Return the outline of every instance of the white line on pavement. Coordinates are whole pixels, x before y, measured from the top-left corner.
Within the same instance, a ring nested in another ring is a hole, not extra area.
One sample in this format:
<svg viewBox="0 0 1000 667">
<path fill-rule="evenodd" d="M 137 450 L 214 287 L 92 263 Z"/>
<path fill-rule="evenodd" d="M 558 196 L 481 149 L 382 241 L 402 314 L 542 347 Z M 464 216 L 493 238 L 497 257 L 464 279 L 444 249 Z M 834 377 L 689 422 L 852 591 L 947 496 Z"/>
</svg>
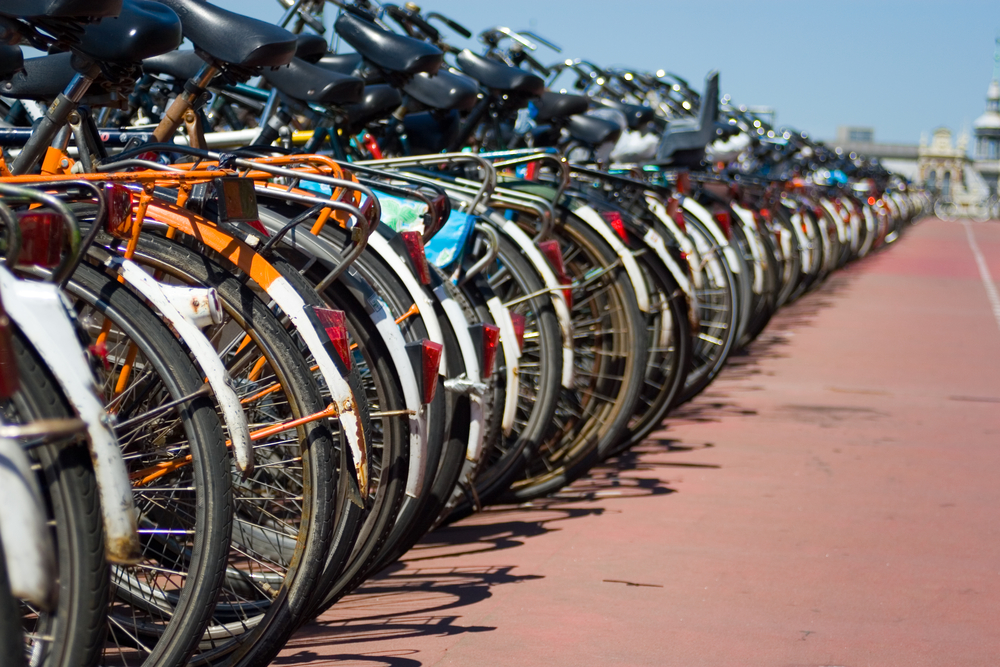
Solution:
<svg viewBox="0 0 1000 667">
<path fill-rule="evenodd" d="M 1000 295 L 997 290 L 984 257 L 974 237 L 971 225 L 968 221 L 964 220 L 962 222 L 965 227 L 969 244 L 977 263 L 982 280 L 987 293 L 988 298 L 991 304 L 993 313 L 999 328 L 1000 326 Z"/>
</svg>

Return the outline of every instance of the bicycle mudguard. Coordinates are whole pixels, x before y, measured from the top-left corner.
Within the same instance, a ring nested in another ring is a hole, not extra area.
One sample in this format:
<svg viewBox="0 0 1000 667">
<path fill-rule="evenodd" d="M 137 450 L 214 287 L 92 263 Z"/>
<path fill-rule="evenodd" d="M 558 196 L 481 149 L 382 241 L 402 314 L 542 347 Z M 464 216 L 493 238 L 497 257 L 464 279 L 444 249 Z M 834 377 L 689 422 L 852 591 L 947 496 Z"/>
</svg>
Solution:
<svg viewBox="0 0 1000 667">
<path fill-rule="evenodd" d="M 662 236 L 650 227 L 643 236 L 643 240 L 654 252 L 676 281 L 684 296 L 688 306 L 688 318 L 692 333 L 699 331 L 701 325 L 700 308 L 697 296 L 692 287 L 691 282 L 669 252 Z"/>
<path fill-rule="evenodd" d="M 842 245 L 848 242 L 847 229 L 843 219 L 831 201 L 823 196 L 820 200 L 820 205 L 824 208 L 834 221 L 838 234 L 838 239 Z"/>
<path fill-rule="evenodd" d="M 416 305 L 428 334 L 428 339 L 444 347 L 444 340 L 440 325 L 434 312 L 433 304 L 407 264 L 395 251 L 390 245 L 388 240 L 377 233 L 373 233 L 369 238 L 368 247 L 372 249 L 382 260 L 386 262 L 403 284 Z M 446 354 L 442 354 L 439 374 L 443 377 L 448 378 Z"/>
<path fill-rule="evenodd" d="M 470 323 L 460 305 L 447 294 L 443 285 L 439 283 L 432 291 L 439 301 L 445 314 L 449 321 L 456 337 L 465 367 L 464 377 L 444 381 L 446 389 L 464 391 L 468 394 L 470 402 L 469 436 L 465 460 L 461 474 L 463 478 L 476 469 L 483 448 L 485 417 L 483 401 L 483 394 L 487 388 L 481 378 L 478 353 L 469 331 Z"/>
<path fill-rule="evenodd" d="M 734 249 L 717 223 L 708 210 L 691 197 L 679 195 L 681 207 L 687 211 L 708 229 L 717 245 L 722 248 L 730 269 L 735 275 L 741 272 L 740 260 Z"/>
<path fill-rule="evenodd" d="M 93 374 L 83 351 L 59 289 L 53 284 L 18 279 L 4 267 L 0 267 L 0 289 L 4 296 L 4 305 L 9 315 L 45 362 L 71 404 L 86 425 L 101 504 L 107 557 L 110 562 L 121 564 L 136 563 L 141 551 L 137 528 L 137 516 L 133 500 L 132 487 L 118 442 L 110 426 L 112 422 L 99 397 Z"/>
<path fill-rule="evenodd" d="M 20 444 L 12 438 L 0 437 L 0 495 L 4 508 L 0 523 L 0 540 L 6 560 L 7 573 L 13 596 L 49 611 L 55 607 L 58 590 L 58 570 L 54 546 L 44 510 L 44 502 L 35 473 L 31 469 L 31 464 Z"/>
<path fill-rule="evenodd" d="M 632 252 L 601 215 L 590 206 L 584 204 L 571 208 L 570 212 L 584 222 L 594 231 L 599 234 L 604 241 L 610 245 L 619 258 L 632 284 L 640 311 L 644 313 L 650 313 L 650 302 L 647 283 L 644 276 Z"/>
<path fill-rule="evenodd" d="M 753 257 L 753 290 L 755 294 L 762 295 L 764 291 L 764 268 L 766 260 L 757 235 L 758 229 L 752 212 L 733 202 L 728 204 L 741 221 L 744 228 L 751 230 L 745 234 Z"/>
<path fill-rule="evenodd" d="M 566 288 L 556 276 L 551 266 L 533 241 L 516 223 L 505 219 L 492 211 L 489 216 L 489 221 L 496 226 L 512 240 L 522 251 L 525 257 L 532 265 L 542 279 L 551 298 L 556 316 L 559 322 L 562 335 L 562 365 L 561 384 L 564 388 L 572 389 L 574 381 L 574 350 L 573 327 L 570 311 L 563 292 Z"/>
<path fill-rule="evenodd" d="M 157 281 L 134 262 L 113 256 L 111 263 L 120 267 L 121 274 L 125 281 L 151 303 L 168 322 L 187 346 L 207 379 L 221 408 L 232 446 L 237 469 L 246 476 L 252 473 L 254 466 L 253 447 L 245 412 L 238 396 L 232 387 L 232 380 L 216 349 L 199 327 L 221 323 L 221 308 L 214 288 L 197 288 L 164 284 Z M 209 311 L 200 315 L 196 313 L 198 309 Z"/>
<path fill-rule="evenodd" d="M 501 426 L 504 435 L 509 436 L 512 432 L 516 415 L 518 394 L 517 387 L 517 378 L 519 374 L 519 360 L 521 354 L 509 309 L 504 306 L 499 297 L 493 296 L 487 300 L 486 304 L 496 324 L 501 330 L 500 342 L 505 356 L 507 391 L 504 392 L 505 400 Z"/>
<path fill-rule="evenodd" d="M 667 229 L 680 247 L 682 252 L 687 258 L 688 265 L 691 270 L 691 282 L 694 290 L 703 289 L 705 285 L 701 257 L 697 247 L 687 234 L 680 228 L 670 215 L 666 207 L 654 196 L 647 194 L 645 198 L 648 208 Z"/>
<path fill-rule="evenodd" d="M 146 218 L 165 224 L 194 238 L 224 256 L 258 284 L 287 316 L 314 358 L 328 389 L 352 457 L 354 487 L 350 492 L 359 506 L 367 494 L 368 470 L 366 435 L 357 411 L 356 399 L 350 386 L 340 371 L 320 335 L 320 330 L 310 317 L 307 305 L 302 297 L 287 280 L 250 246 L 187 210 L 161 201 L 152 201 L 146 209 Z"/>
<path fill-rule="evenodd" d="M 406 342 L 388 307 L 365 280 L 352 277 L 354 269 L 349 268 L 338 280 L 347 280 L 346 289 L 358 291 L 357 298 L 365 304 L 368 313 L 386 344 L 401 386 L 406 407 L 409 412 L 409 460 L 405 493 L 416 499 L 422 493 L 426 479 L 423 461 L 428 446 L 426 415 L 422 409 L 416 376 L 406 351 Z M 299 233 L 285 235 L 283 243 L 327 264 L 340 261 L 340 255 L 328 240 L 310 233 Z M 266 209 L 261 209 L 261 223 L 272 233 L 279 231 L 287 221 L 281 221 L 270 215 Z"/>
</svg>

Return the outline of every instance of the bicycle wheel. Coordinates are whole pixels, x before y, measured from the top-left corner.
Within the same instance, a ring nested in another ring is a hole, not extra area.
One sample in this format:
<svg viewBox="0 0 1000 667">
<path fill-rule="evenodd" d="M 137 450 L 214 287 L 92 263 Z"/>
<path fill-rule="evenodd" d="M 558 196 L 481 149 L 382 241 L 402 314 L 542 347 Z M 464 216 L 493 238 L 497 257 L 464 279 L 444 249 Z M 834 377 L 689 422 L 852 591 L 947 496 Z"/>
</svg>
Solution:
<svg viewBox="0 0 1000 667">
<path fill-rule="evenodd" d="M 132 480 L 142 546 L 141 560 L 137 565 L 112 567 L 112 578 L 116 596 L 110 608 L 108 641 L 101 659 L 102 665 L 131 664 L 162 667 L 180 665 L 188 658 L 209 621 L 223 579 L 232 526 L 232 500 L 229 457 L 216 408 L 203 393 L 204 379 L 169 329 L 114 277 L 83 263 L 66 286 L 81 324 L 94 341 L 105 346 L 107 363 L 99 385 L 109 411 L 119 418 L 116 430 Z M 159 406 L 176 402 L 176 410 L 162 411 Z"/>
<path fill-rule="evenodd" d="M 96 664 L 103 644 L 108 610 L 109 572 L 105 559 L 104 538 L 96 480 L 87 448 L 84 444 L 57 442 L 32 447 L 28 452 L 32 463 L 37 465 L 39 482 L 51 526 L 58 564 L 59 590 L 57 606 L 52 612 L 44 612 L 22 602 L 17 616 L 23 625 L 25 643 L 20 648 L 30 667 L 90 667 Z M 14 352 L 20 377 L 20 388 L 13 397 L 0 403 L 0 419 L 6 424 L 21 424 L 44 418 L 65 418 L 73 415 L 50 373 L 21 334 L 14 328 L 12 335 Z"/>
<path fill-rule="evenodd" d="M 592 229 L 568 211 L 554 228 L 554 237 L 560 242 L 566 272 L 572 280 L 572 316 L 575 351 L 574 388 L 562 394 L 549 433 L 533 458 L 525 462 L 521 476 L 504 496 L 506 500 L 521 502 L 555 491 L 582 475 L 616 443 L 631 416 L 640 394 L 648 349 L 644 316 L 639 310 L 634 290 L 614 251 Z"/>
<path fill-rule="evenodd" d="M 235 665 L 270 661 L 305 614 L 331 548 L 338 478 L 331 433 L 326 419 L 317 419 L 257 440 L 254 447 L 255 471 L 248 477 L 231 472 L 234 494 L 234 524 L 232 545 L 219 599 L 190 664 Z M 162 281 L 215 287 L 225 312 L 225 322 L 205 329 L 226 364 L 254 431 L 319 414 L 326 408 L 311 371 L 282 324 L 254 291 L 227 268 L 175 242 L 151 235 L 142 235 L 133 260 L 160 273 Z"/>
<path fill-rule="evenodd" d="M 12 595 L 8 579 L 5 557 L 2 544 L 0 544 L 0 664 L 9 665 L 13 667 L 24 667 L 24 642 L 20 622 L 20 613 L 17 601 Z"/>
</svg>

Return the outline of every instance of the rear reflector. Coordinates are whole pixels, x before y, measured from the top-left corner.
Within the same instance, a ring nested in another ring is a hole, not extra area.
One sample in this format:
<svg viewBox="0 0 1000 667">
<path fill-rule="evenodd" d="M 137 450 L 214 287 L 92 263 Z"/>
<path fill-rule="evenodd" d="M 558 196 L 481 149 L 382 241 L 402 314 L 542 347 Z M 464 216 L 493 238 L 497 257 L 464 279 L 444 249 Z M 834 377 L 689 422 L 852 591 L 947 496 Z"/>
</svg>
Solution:
<svg viewBox="0 0 1000 667">
<path fill-rule="evenodd" d="M 346 324 L 346 317 L 343 311 L 313 306 L 313 310 L 340 358 L 347 370 L 351 369 L 352 356 Z"/>
<path fill-rule="evenodd" d="M 406 349 L 419 384 L 419 389 L 424 405 L 432 402 L 436 389 L 443 346 L 428 340 L 424 340 L 416 342 L 408 343 Z"/>
<path fill-rule="evenodd" d="M 260 220 L 250 220 L 246 222 L 249 226 L 262 235 L 262 238 L 270 238 L 270 234 L 261 222 Z"/>
<path fill-rule="evenodd" d="M 629 242 L 623 219 L 618 211 L 605 211 L 600 214 L 605 219 L 618 235 L 625 243 Z"/>
<path fill-rule="evenodd" d="M 566 271 L 561 248 L 557 240 L 545 240 L 537 243 L 537 245 L 552 267 L 560 283 L 564 285 L 570 285 L 572 281 L 568 277 Z M 572 289 L 564 289 L 563 292 L 568 308 L 572 310 L 573 302 Z"/>
<path fill-rule="evenodd" d="M 714 219 L 720 227 L 727 239 L 731 239 L 731 217 L 728 210 L 721 210 L 714 213 Z"/>
<path fill-rule="evenodd" d="M 479 341 L 480 345 L 479 352 L 480 372 L 483 379 L 487 379 L 492 375 L 495 364 L 497 345 L 499 341 L 500 332 L 500 328 L 492 324 L 484 323 L 479 323 L 469 327 L 470 334 L 474 342 Z"/>
<path fill-rule="evenodd" d="M 108 183 L 105 187 L 107 206 L 106 230 L 112 236 L 119 239 L 130 239 L 132 234 L 132 212 L 133 196 L 131 190 L 119 183 Z"/>
<path fill-rule="evenodd" d="M 18 371 L 12 341 L 11 323 L 0 302 L 0 398 L 7 399 L 14 395 L 20 387 Z"/>
<path fill-rule="evenodd" d="M 52 268 L 59 264 L 60 258 L 66 235 L 65 225 L 61 215 L 53 213 L 26 213 L 19 216 L 21 235 L 21 248 L 18 257 L 18 263 L 24 265 L 34 265 Z"/>
<path fill-rule="evenodd" d="M 400 233 L 405 246 L 414 266 L 418 279 L 425 285 L 430 285 L 430 270 L 426 257 L 422 238 L 420 233 L 415 231 L 405 231 Z"/>
<path fill-rule="evenodd" d="M 672 219 L 681 231 L 686 233 L 686 224 L 684 220 L 683 214 L 680 208 L 680 201 L 675 197 L 668 198 L 667 209 L 668 213 Z"/>
<path fill-rule="evenodd" d="M 519 347 L 519 349 L 523 351 L 524 339 L 526 324 L 526 319 L 524 315 L 519 313 L 512 313 L 510 315 Z"/>
</svg>

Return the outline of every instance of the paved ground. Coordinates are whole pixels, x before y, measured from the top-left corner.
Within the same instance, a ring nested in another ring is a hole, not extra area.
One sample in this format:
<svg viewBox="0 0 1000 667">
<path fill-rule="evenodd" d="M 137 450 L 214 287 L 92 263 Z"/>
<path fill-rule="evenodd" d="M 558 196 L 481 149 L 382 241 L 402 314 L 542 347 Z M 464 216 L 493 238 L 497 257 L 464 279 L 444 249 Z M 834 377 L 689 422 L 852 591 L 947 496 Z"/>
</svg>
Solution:
<svg viewBox="0 0 1000 667">
<path fill-rule="evenodd" d="M 574 666 L 607 665 L 927 666 L 1000 665 L 1000 331 L 964 225 L 930 220 L 917 225 L 891 250 L 856 264 L 779 315 L 749 353 L 736 359 L 715 384 L 636 452 L 612 462 L 555 498 L 524 507 L 496 509 L 430 536 L 404 560 L 296 636 L 275 665 L 447 665 Z M 1000 278 L 1000 223 L 971 224 L 977 245 L 993 278 Z"/>
</svg>

